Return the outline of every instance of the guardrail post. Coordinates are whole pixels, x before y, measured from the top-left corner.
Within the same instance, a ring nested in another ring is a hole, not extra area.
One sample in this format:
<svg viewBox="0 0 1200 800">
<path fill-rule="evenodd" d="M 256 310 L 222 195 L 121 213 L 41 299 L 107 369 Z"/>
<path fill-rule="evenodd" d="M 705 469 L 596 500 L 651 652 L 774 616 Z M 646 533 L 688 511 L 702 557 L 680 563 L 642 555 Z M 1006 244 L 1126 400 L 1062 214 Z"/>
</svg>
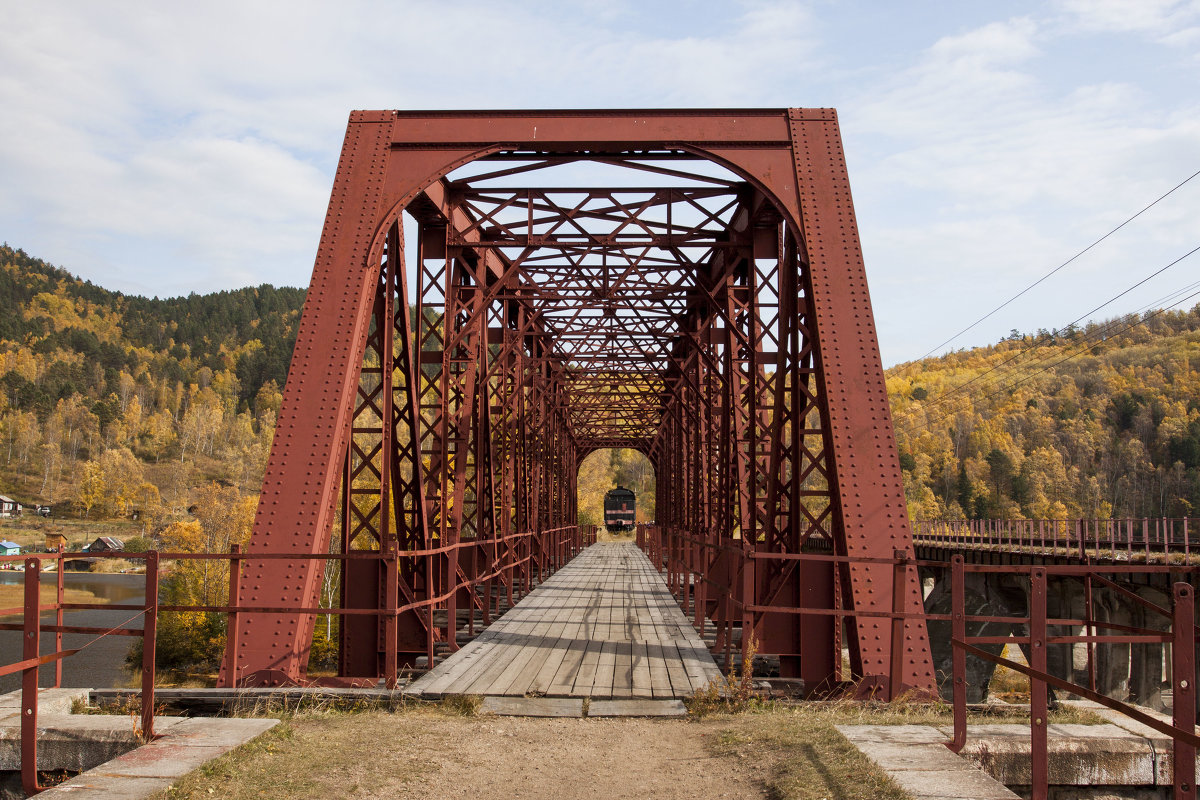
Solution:
<svg viewBox="0 0 1200 800">
<path fill-rule="evenodd" d="M 231 544 L 230 549 L 231 555 L 229 581 L 228 604 L 231 609 L 227 616 L 227 640 L 225 670 L 226 679 L 230 688 L 236 688 L 238 679 L 237 670 L 237 655 L 240 644 L 239 638 L 238 619 L 239 615 L 237 609 L 240 604 L 241 544 Z"/>
<path fill-rule="evenodd" d="M 495 589 L 496 575 L 500 565 L 499 544 L 499 538 L 493 538 L 484 544 L 483 549 L 488 557 L 486 572 L 490 577 L 481 583 L 486 601 L 482 603 L 482 623 L 485 627 L 491 625 L 491 618 L 493 598 L 496 593 Z M 499 533 L 493 532 L 493 537 L 497 537 Z M 475 617 L 472 613 L 472 625 Z"/>
<path fill-rule="evenodd" d="M 689 535 L 681 542 L 681 590 L 680 603 L 685 617 L 689 614 L 694 582 L 694 561 L 693 557 L 694 545 L 693 536 Z M 689 530 L 690 535 L 695 533 Z"/>
<path fill-rule="evenodd" d="M 1172 651 L 1173 685 L 1173 726 L 1188 731 L 1194 731 L 1196 720 L 1196 699 L 1194 683 L 1196 679 L 1195 646 L 1195 620 L 1194 591 L 1188 583 L 1176 582 L 1173 589 Z M 1193 745 L 1179 738 L 1173 738 L 1173 771 L 1174 797 L 1178 800 L 1182 799 L 1193 800 L 1196 796 L 1195 786 L 1196 750 Z"/>
<path fill-rule="evenodd" d="M 756 563 L 755 559 L 756 547 L 753 533 L 749 542 L 743 541 L 743 549 L 745 553 L 741 589 L 742 617 L 742 639 L 741 643 L 742 663 L 742 675 L 749 675 L 753 665 L 746 662 L 746 656 L 749 651 L 751 642 L 755 634 L 756 623 L 761 617 L 758 613 L 751 610 L 751 606 L 758 603 L 756 577 Z M 767 602 L 764 598 L 763 605 Z"/>
<path fill-rule="evenodd" d="M 965 651 L 961 648 L 966 639 L 965 604 L 965 580 L 964 559 L 961 554 L 956 554 L 951 557 L 952 633 L 952 675 L 954 730 L 954 739 L 946 745 L 956 754 L 965 746 L 967 718 L 965 677 L 966 673 Z"/>
<path fill-rule="evenodd" d="M 1047 685 L 1040 677 L 1030 676 L 1031 701 L 1030 714 L 1031 738 L 1031 790 L 1032 800 L 1046 800 L 1048 793 L 1047 726 L 1048 705 L 1047 700 Z M 1047 585 L 1046 570 L 1040 566 L 1031 569 L 1030 626 L 1030 668 L 1041 675 L 1047 672 Z"/>
<path fill-rule="evenodd" d="M 435 551 L 431 547 L 424 561 L 426 570 L 425 583 L 427 604 L 425 608 L 427 615 L 426 638 L 426 649 L 427 669 L 432 670 L 435 665 L 435 605 L 434 600 L 438 595 L 438 571 Z M 345 625 L 341 624 L 341 629 L 345 630 Z M 339 618 L 344 622 L 345 617 Z"/>
<path fill-rule="evenodd" d="M 446 609 L 446 617 L 445 640 L 450 654 L 458 651 L 457 638 L 457 596 L 459 551 L 457 545 L 460 539 L 457 533 L 453 538 L 453 543 L 445 548 L 444 577 L 445 582 L 443 592 L 445 596 L 444 605 Z M 439 544 L 443 544 L 439 539 Z"/>
<path fill-rule="evenodd" d="M 21 778 L 23 789 L 28 796 L 42 791 L 38 782 L 37 753 L 38 686 L 39 668 L 36 663 L 22 671 L 21 728 Z M 24 595 L 24 622 L 22 660 L 38 659 L 40 653 L 40 561 L 34 557 L 25 560 Z"/>
<path fill-rule="evenodd" d="M 159 555 L 155 550 L 146 553 L 145 592 L 145 610 L 143 624 L 143 653 L 141 703 L 141 720 L 143 741 L 149 742 L 154 738 L 154 703 L 156 633 L 158 608 L 158 577 Z"/>
<path fill-rule="evenodd" d="M 1094 623 L 1093 580 L 1091 572 L 1085 574 L 1085 617 L 1086 623 L 1085 632 L 1087 637 L 1087 653 L 1088 687 L 1091 691 L 1096 692 L 1096 654 L 1094 637 L 1096 630 Z"/>
<path fill-rule="evenodd" d="M 520 539 L 508 538 L 505 543 L 505 589 L 507 606 L 511 608 L 513 604 L 513 589 L 518 577 L 520 567 L 518 563 L 520 555 L 519 553 Z M 499 598 L 497 604 L 497 613 L 499 613 Z"/>
<path fill-rule="evenodd" d="M 57 559 L 56 582 L 56 625 L 61 629 L 64 623 L 63 614 L 63 606 L 65 590 L 64 571 L 64 547 L 61 543 L 56 547 Z M 59 689 L 62 685 L 62 676 L 63 658 L 55 660 L 55 674 L 54 687 Z M 58 629 L 55 633 L 55 652 L 61 652 L 63 648 L 63 633 Z"/>
<path fill-rule="evenodd" d="M 900 549 L 894 549 L 895 563 L 893 573 L 890 665 L 889 684 L 889 700 L 895 700 L 902 692 L 904 628 L 905 621 L 903 617 L 905 589 L 907 574 L 907 552 Z"/>
<path fill-rule="evenodd" d="M 384 554 L 381 565 L 384 571 L 384 603 L 385 607 L 384 626 L 384 646 L 385 650 L 383 672 L 387 688 L 395 689 L 397 681 L 398 661 L 397 657 L 398 645 L 398 618 L 397 609 L 399 605 L 398 572 L 398 559 L 396 551 L 389 551 Z M 470 611 L 473 625 L 474 610 L 471 606 Z"/>
</svg>

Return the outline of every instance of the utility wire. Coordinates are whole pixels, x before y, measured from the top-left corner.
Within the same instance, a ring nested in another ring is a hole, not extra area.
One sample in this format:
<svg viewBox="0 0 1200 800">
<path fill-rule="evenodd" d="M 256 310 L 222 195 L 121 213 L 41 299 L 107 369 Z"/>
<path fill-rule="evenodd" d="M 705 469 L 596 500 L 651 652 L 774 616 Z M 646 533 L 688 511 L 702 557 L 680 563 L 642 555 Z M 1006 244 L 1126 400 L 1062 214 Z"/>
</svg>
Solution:
<svg viewBox="0 0 1200 800">
<path fill-rule="evenodd" d="M 937 345 L 917 360 L 922 360 L 977 326 L 1085 254 L 1135 220 L 1163 200 L 1185 185 L 1200 174 L 1199 169 L 1181 182 L 1108 232 L 1071 257 L 1001 304 L 945 341 Z"/>
<path fill-rule="evenodd" d="M 934 399 L 930 407 L 935 407 L 975 383 L 981 380 L 989 374 L 1017 360 L 1026 354 L 1042 346 L 1036 339 L 1029 345 L 1024 347 L 1015 354 L 993 366 L 962 384 L 944 392 Z M 1063 327 L 1070 328 L 1139 287 L 1186 259 L 1200 250 L 1199 245 L 1160 269 L 1140 280 L 1103 303 L 1088 311 Z"/>
<path fill-rule="evenodd" d="M 1004 391 L 1014 389 L 1044 372 L 1086 352 L 1095 342 L 1089 340 L 1087 336 L 1084 341 L 1079 345 L 1077 350 L 1052 363 L 1047 364 L 1034 372 L 1009 385 L 1001 387 L 978 398 L 978 400 L 987 400 L 1000 394 Z M 1163 307 L 1144 317 L 1140 317 L 1136 320 L 1115 331 L 1108 330 L 1111 325 L 1101 327 L 1095 332 L 1105 337 L 1109 335 L 1116 336 L 1126 332 L 1143 323 L 1167 311 L 1170 307 Z M 916 426 L 920 429 L 928 429 L 957 413 L 952 410 L 947 410 L 933 419 L 927 419 L 924 424 Z M 1184 303 L 1196 297 L 1200 297 L 1200 289 L 1177 301 L 1173 305 Z M 1192 284 L 1188 288 L 1192 288 L 1199 284 Z M 1173 295 L 1179 295 L 1177 290 Z"/>
</svg>

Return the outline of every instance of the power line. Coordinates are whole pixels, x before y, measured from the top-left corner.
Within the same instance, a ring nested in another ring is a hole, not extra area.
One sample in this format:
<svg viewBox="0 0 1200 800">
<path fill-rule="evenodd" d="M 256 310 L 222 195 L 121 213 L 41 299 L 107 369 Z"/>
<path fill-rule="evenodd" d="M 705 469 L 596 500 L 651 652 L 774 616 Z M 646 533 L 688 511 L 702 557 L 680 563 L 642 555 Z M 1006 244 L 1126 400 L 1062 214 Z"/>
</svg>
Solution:
<svg viewBox="0 0 1200 800">
<path fill-rule="evenodd" d="M 1181 182 L 1130 217 L 1112 229 L 1064 262 L 987 313 L 983 316 L 943 342 L 937 345 L 917 360 L 922 360 L 977 326 L 1082 256 L 1132 222 L 1161 201 L 1195 178 L 1200 174 L 1199 169 Z"/>
<path fill-rule="evenodd" d="M 1088 341 L 1089 337 L 1085 337 L 1085 341 L 1078 345 L 1079 349 L 1052 363 L 1047 364 L 1039 369 L 1015 382 L 980 396 L 977 400 L 987 400 L 1000 394 L 1004 391 L 1010 391 L 1031 380 L 1038 375 L 1086 352 L 1096 342 Z M 1112 331 L 1107 330 L 1112 324 L 1097 329 L 1096 333 L 1102 336 L 1117 336 L 1163 313 L 1168 310 L 1170 306 L 1161 308 L 1146 316 L 1141 317 L 1118 330 Z M 957 412 L 948 411 L 931 420 L 927 419 L 925 423 L 919 426 L 920 429 L 928 429 L 950 417 Z M 1173 305 L 1184 303 L 1196 297 L 1200 297 L 1200 289 L 1177 301 Z M 1184 289 L 1171 293 L 1176 296 Z M 1192 284 L 1189 288 L 1193 288 L 1199 284 Z"/>
<path fill-rule="evenodd" d="M 963 391 L 971 385 L 981 380 L 989 374 L 1017 360 L 1026 354 L 1041 347 L 1042 343 L 1035 339 L 1030 345 L 1021 349 L 1017 353 L 995 365 L 967 381 L 941 394 L 930 404 L 931 409 L 941 404 L 948 398 Z M 1171 268 L 1200 250 L 1198 246 L 1132 285 L 1098 306 L 1086 312 L 1068 324 L 1063 328 L 1070 328 Z"/>
</svg>

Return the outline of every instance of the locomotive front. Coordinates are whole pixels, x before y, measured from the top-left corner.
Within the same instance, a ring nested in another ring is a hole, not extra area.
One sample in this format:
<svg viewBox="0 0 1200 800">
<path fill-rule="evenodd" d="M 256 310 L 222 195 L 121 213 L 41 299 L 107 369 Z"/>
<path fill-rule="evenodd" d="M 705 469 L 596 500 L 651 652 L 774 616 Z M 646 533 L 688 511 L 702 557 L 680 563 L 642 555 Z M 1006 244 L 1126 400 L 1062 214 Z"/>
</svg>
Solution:
<svg viewBox="0 0 1200 800">
<path fill-rule="evenodd" d="M 607 492 L 604 501 L 604 520 L 606 528 L 610 533 L 630 531 L 634 526 L 636 517 L 636 497 L 632 490 L 620 486 Z"/>
</svg>

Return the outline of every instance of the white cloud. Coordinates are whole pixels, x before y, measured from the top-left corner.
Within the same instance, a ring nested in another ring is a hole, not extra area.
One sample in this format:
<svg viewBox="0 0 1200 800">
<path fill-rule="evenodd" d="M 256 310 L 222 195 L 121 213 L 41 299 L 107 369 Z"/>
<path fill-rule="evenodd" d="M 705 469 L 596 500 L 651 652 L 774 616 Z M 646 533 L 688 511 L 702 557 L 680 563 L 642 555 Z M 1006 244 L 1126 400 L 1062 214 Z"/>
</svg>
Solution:
<svg viewBox="0 0 1200 800">
<path fill-rule="evenodd" d="M 120 279 L 134 286 L 175 285 L 158 264 L 137 263 L 143 252 L 178 252 L 195 290 L 222 288 L 232 273 L 250 280 L 305 283 L 348 113 L 351 108 L 721 105 L 762 102 L 761 75 L 775 72 L 793 76 L 811 62 L 799 51 L 813 23 L 801 3 L 748 3 L 730 15 L 729 30 L 688 33 L 697 27 L 631 3 L 594 3 L 572 11 L 557 4 L 427 3 L 224 2 L 153 6 L 132 2 L 77 2 L 4 5 L 0 11 L 7 42 L 0 57 L 0 104 L 8 116 L 0 131 L 0 171 L 7 179 L 0 203 L 6 237 L 50 259 L 69 252 L 75 261 L 66 265 L 104 283 L 123 246 L 129 255 Z M 68 245 L 76 236 L 88 236 L 103 252 Z"/>
<path fill-rule="evenodd" d="M 1014 63 L 1024 61 L 1037 54 L 1038 50 L 1034 42 L 1037 26 L 1031 18 L 1023 17 L 1001 22 L 994 22 L 966 33 L 941 38 L 928 50 L 927 63 L 929 68 L 968 64 L 978 67 Z"/>
<path fill-rule="evenodd" d="M 1200 3 L 1195 0 L 1062 0 L 1059 4 L 1080 28 L 1087 31 L 1118 32 L 1137 32 L 1166 37 L 1177 34 L 1181 28 L 1200 18 Z"/>
<path fill-rule="evenodd" d="M 662 4 L 617 0 L 506 2 L 237 2 L 226 0 L 191 5 L 68 1 L 0 4 L 0 109 L 0 237 L 111 287 L 158 294 L 221 289 L 250 282 L 306 284 L 350 108 L 479 108 L 838 105 L 884 342 L 890 361 L 946 337 L 950 314 L 996 301 L 1007 288 L 1055 264 L 1200 165 L 1200 96 L 1194 71 L 1178 64 L 1196 57 L 1199 0 L 1064 1 L 1048 9 L 1030 2 L 1006 19 L 968 8 L 933 20 L 893 14 L 886 58 L 870 49 L 839 4 L 783 1 L 729 4 L 711 0 Z M 1121 259 L 1155 262 L 1193 233 L 1200 202 L 1190 196 L 1156 211 L 1137 235 L 1084 265 L 1096 291 L 1122 281 Z M 1112 37 L 1139 45 L 1137 69 L 1099 70 L 1127 48 L 1112 48 Z M 1052 326 L 1063 302 L 1053 297 L 1027 307 L 1033 327 Z M 854 13 L 870 19 L 873 5 L 860 0 Z"/>
<path fill-rule="evenodd" d="M 1065 56 L 1063 34 L 1029 17 L 991 24 L 936 41 L 911 66 L 843 111 L 843 124 L 857 138 L 887 141 L 876 159 L 856 165 L 852 173 L 873 281 L 891 296 L 877 309 L 886 360 L 914 358 L 1005 300 L 1200 167 L 1200 106 L 1193 100 L 1159 95 L 1136 81 L 1082 83 L 1062 88 L 1048 77 Z M 1062 279 L 1043 286 L 954 346 L 1000 337 L 1011 328 L 1056 327 L 1120 290 L 1153 264 L 1165 265 L 1196 232 L 1185 220 L 1200 213 L 1200 192 L 1182 192 L 1067 269 Z M 922 306 L 943 308 L 933 324 L 914 331 L 909 309 Z M 904 215 L 893 211 L 902 202 L 910 206 Z M 1163 293 L 1161 281 L 1147 290 Z"/>
</svg>

